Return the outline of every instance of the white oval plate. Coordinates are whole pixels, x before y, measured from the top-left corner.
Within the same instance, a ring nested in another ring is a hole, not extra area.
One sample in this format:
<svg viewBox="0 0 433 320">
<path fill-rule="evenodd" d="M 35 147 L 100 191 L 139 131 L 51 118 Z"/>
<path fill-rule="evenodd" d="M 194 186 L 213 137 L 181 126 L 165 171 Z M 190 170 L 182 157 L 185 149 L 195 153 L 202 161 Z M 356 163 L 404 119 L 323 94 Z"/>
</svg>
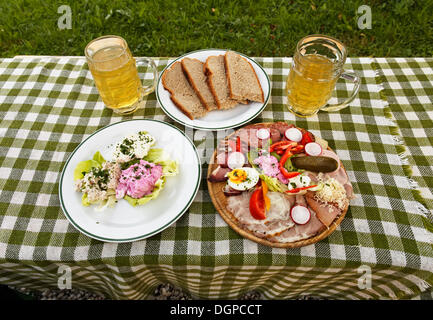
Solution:
<svg viewBox="0 0 433 320">
<path fill-rule="evenodd" d="M 235 108 L 227 110 L 214 110 L 207 113 L 204 117 L 193 120 L 189 119 L 185 114 L 180 111 L 172 101 L 170 97 L 170 93 L 163 87 L 161 80 L 164 73 L 173 63 L 187 57 L 194 58 L 206 63 L 207 57 L 215 55 L 223 55 L 229 50 L 215 49 L 204 49 L 202 50 L 194 51 L 186 54 L 176 59 L 165 67 L 160 76 L 156 89 L 156 96 L 161 107 L 168 116 L 174 120 L 188 127 L 205 130 L 222 130 L 240 126 L 252 120 L 260 114 L 266 106 L 270 97 L 271 89 L 270 81 L 268 76 L 264 69 L 256 62 L 252 59 L 240 53 L 238 53 L 247 59 L 253 67 L 257 75 L 264 93 L 264 103 L 250 102 L 246 105 L 239 104 Z"/>
<path fill-rule="evenodd" d="M 188 137 L 177 128 L 170 124 L 156 120 L 145 119 L 141 120 L 128 120 L 109 125 L 95 132 L 87 138 L 75 149 L 66 162 L 60 177 L 59 190 L 59 195 L 61 206 L 68 220 L 80 231 L 90 237 L 107 242 L 129 242 L 149 237 L 158 233 L 171 225 L 188 209 L 195 197 L 199 188 L 201 177 L 201 165 L 199 156 L 194 145 Z M 173 160 L 177 160 L 179 165 L 179 175 L 171 177 L 167 177 L 165 186 L 158 197 L 141 206 L 132 207 L 125 199 L 119 200 L 115 207 L 99 212 L 95 210 L 95 206 L 84 207 L 81 203 L 81 193 L 74 190 L 73 170 L 80 161 L 91 159 L 96 151 L 100 151 L 106 160 L 111 160 L 115 144 L 126 136 L 142 130 L 147 131 L 156 138 L 155 147 L 164 149 Z"/>
</svg>

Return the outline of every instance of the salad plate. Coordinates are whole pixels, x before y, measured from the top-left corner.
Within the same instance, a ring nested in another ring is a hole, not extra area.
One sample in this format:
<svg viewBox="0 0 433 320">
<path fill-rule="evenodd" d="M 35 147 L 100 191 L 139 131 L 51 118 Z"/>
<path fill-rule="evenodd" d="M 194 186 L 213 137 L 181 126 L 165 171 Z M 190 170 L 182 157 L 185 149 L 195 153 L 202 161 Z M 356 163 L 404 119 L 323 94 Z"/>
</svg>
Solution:
<svg viewBox="0 0 433 320">
<path fill-rule="evenodd" d="M 247 125 L 239 129 L 220 141 L 211 159 L 208 169 L 208 188 L 213 204 L 224 221 L 240 235 L 255 242 L 268 246 L 282 248 L 300 247 L 315 243 L 329 236 L 343 220 L 349 207 L 350 200 L 354 198 L 353 188 L 343 165 L 337 154 L 330 149 L 326 141 L 306 130 L 284 122 L 270 122 Z"/>
<path fill-rule="evenodd" d="M 59 185 L 59 196 L 62 209 L 66 217 L 74 227 L 84 234 L 95 239 L 106 242 L 129 242 L 147 238 L 160 232 L 171 225 L 187 211 L 198 191 L 201 177 L 201 165 L 199 156 L 193 143 L 185 134 L 173 125 L 158 120 L 144 119 L 138 120 L 128 120 L 111 124 L 96 131 L 79 144 L 69 157 L 61 173 Z M 154 147 L 162 150 L 172 160 L 177 163 L 177 170 L 176 174 L 165 179 L 163 189 L 149 201 L 145 201 L 142 205 L 132 202 L 130 196 L 128 201 L 121 199 L 111 207 L 107 207 L 100 210 L 94 205 L 85 204 L 81 193 L 76 191 L 76 169 L 80 163 L 87 162 L 93 157 L 93 163 L 96 156 L 107 161 L 111 161 L 120 141 L 132 134 L 144 131 L 155 138 Z"/>
<path fill-rule="evenodd" d="M 208 57 L 224 55 L 229 50 L 219 49 L 205 49 L 201 50 L 195 51 L 186 54 L 174 60 L 166 66 L 160 75 L 156 89 L 156 95 L 159 104 L 165 113 L 174 120 L 188 127 L 204 130 L 222 130 L 232 128 L 243 125 L 257 117 L 265 108 L 269 100 L 271 92 L 271 83 L 267 74 L 263 67 L 253 59 L 241 53 L 237 53 L 247 60 L 253 68 L 257 76 L 257 78 L 263 91 L 264 102 L 250 102 L 246 104 L 239 104 L 234 108 L 226 110 L 214 110 L 207 113 L 204 117 L 192 120 L 185 115 L 175 104 L 170 97 L 170 92 L 164 88 L 162 81 L 165 72 L 175 63 L 185 58 L 197 59 L 204 63 Z"/>
</svg>

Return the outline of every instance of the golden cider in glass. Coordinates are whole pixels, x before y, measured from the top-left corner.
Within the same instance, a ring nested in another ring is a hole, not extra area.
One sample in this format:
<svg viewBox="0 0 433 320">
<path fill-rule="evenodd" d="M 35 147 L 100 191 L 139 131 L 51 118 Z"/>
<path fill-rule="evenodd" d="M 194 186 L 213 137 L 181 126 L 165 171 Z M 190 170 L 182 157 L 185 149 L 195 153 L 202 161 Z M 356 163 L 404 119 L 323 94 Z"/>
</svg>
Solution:
<svg viewBox="0 0 433 320">
<path fill-rule="evenodd" d="M 302 66 L 293 67 L 291 70 L 287 79 L 286 92 L 289 103 L 295 113 L 308 115 L 316 113 L 320 108 L 327 104 L 327 102 L 330 98 L 338 77 L 332 76 L 334 68 L 334 65 L 332 61 L 326 57 L 318 55 L 309 55 L 304 57 L 304 60 Z"/>
<path fill-rule="evenodd" d="M 348 106 L 350 102 L 354 99 L 359 89 L 360 83 L 360 79 L 353 71 L 345 71 L 343 68 L 347 55 L 346 49 L 341 42 L 331 37 L 322 35 L 310 35 L 301 39 L 297 45 L 286 84 L 286 93 L 288 100 L 288 109 L 297 116 L 306 117 L 316 114 L 319 110 L 330 111 L 335 111 L 340 110 Z M 355 85 L 350 97 L 338 105 L 327 105 L 339 77 L 351 82 Z"/>
<path fill-rule="evenodd" d="M 143 87 L 137 70 L 136 61 L 132 55 L 125 40 L 118 36 L 108 35 L 93 40 L 85 47 L 85 53 L 88 65 L 104 104 L 115 112 L 123 115 L 132 113 L 144 105 L 143 97 L 154 91 L 158 77 L 156 66 L 152 59 L 146 58 L 139 58 L 140 62 L 148 65 L 153 73 L 153 82 L 148 86 Z"/>
<path fill-rule="evenodd" d="M 95 82 L 102 99 L 108 108 L 121 111 L 122 110 L 132 111 L 142 98 L 143 91 L 136 67 L 135 61 L 128 49 L 123 55 L 124 48 L 118 46 L 113 46 L 98 50 L 93 56 L 94 61 L 102 61 L 89 66 Z"/>
</svg>

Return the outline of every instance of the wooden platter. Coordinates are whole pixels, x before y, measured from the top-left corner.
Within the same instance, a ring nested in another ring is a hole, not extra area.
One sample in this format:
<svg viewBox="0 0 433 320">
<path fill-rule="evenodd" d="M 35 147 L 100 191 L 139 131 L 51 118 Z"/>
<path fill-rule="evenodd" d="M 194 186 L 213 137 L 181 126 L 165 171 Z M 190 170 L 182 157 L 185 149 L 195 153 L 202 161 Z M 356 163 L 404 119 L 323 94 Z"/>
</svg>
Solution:
<svg viewBox="0 0 433 320">
<path fill-rule="evenodd" d="M 227 208 L 227 196 L 224 195 L 223 188 L 227 182 L 207 182 L 209 194 L 216 209 L 225 222 L 235 231 L 242 236 L 257 243 L 271 247 L 282 248 L 293 248 L 305 246 L 315 243 L 329 236 L 334 231 L 344 218 L 347 212 L 348 207 L 338 216 L 335 219 L 327 229 L 324 225 L 320 232 L 314 236 L 307 239 L 284 243 L 270 241 L 264 238 L 260 238 L 253 233 L 240 227 L 237 220 L 231 212 Z M 217 150 L 215 150 L 213 154 L 208 168 L 207 177 L 211 175 L 212 171 L 217 168 L 218 164 L 216 159 L 217 155 Z M 237 131 L 226 137 L 227 139 L 234 135 L 236 135 Z M 272 123 L 260 123 L 258 124 L 268 125 Z M 340 165 L 345 169 L 340 159 Z M 328 150 L 332 150 L 328 146 Z"/>
</svg>

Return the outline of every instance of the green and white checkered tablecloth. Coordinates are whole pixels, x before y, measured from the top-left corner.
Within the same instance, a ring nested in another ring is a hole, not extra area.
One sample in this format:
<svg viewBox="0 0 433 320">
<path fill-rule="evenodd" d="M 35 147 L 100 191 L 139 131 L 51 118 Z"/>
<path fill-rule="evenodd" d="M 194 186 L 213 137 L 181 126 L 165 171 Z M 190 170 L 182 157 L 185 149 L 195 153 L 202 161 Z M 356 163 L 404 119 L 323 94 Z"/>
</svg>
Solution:
<svg viewBox="0 0 433 320">
<path fill-rule="evenodd" d="M 0 283 L 39 289 L 58 286 L 59 266 L 70 266 L 72 273 L 72 287 L 91 290 L 113 298 L 145 298 L 157 284 L 168 281 L 180 286 L 195 296 L 205 298 L 237 298 L 244 292 L 254 289 L 263 293 L 266 298 L 289 298 L 304 294 L 341 299 L 392 298 L 410 298 L 429 291 L 433 285 L 433 236 L 432 232 L 433 186 L 433 58 L 396 59 L 350 58 L 346 67 L 354 70 L 363 78 L 359 94 L 350 107 L 336 113 L 321 112 L 316 116 L 307 119 L 295 118 L 285 107 L 284 85 L 291 59 L 287 58 L 257 58 L 270 76 L 272 83 L 272 96 L 265 110 L 255 121 L 289 121 L 308 129 L 327 140 L 343 161 L 357 196 L 342 223 L 331 236 L 313 245 L 295 249 L 281 249 L 265 247 L 243 238 L 229 228 L 216 212 L 208 195 L 205 177 L 207 168 L 205 163 L 200 189 L 191 207 L 176 223 L 157 235 L 145 240 L 122 244 L 104 243 L 81 234 L 68 222 L 59 206 L 58 188 L 59 174 L 68 156 L 83 139 L 103 126 L 126 119 L 153 118 L 173 123 L 158 106 L 154 94 L 148 96 L 145 109 L 140 110 L 132 116 L 120 117 L 104 107 L 83 58 L 17 57 L 0 61 Z M 211 154 L 204 152 L 215 147 L 220 134 L 210 133 L 215 139 L 203 141 L 203 132 L 188 130 L 206 164 Z M 371 287 L 365 286 L 359 277 L 371 269 Z M 346 97 L 346 83 L 338 83 L 336 97 Z M 160 72 L 171 59 L 155 58 Z"/>
</svg>

